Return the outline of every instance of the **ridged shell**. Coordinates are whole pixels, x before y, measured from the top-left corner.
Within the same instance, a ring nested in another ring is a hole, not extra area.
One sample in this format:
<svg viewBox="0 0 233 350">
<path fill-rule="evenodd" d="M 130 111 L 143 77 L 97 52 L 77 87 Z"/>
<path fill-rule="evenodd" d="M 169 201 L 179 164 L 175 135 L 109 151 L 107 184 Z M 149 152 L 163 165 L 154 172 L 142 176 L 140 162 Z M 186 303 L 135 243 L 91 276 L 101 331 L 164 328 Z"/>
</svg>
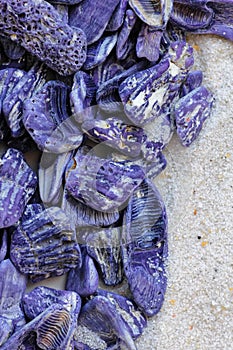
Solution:
<svg viewBox="0 0 233 350">
<path fill-rule="evenodd" d="M 104 62 L 111 52 L 116 44 L 117 40 L 117 34 L 112 34 L 114 35 L 103 36 L 96 42 L 91 45 L 90 44 L 87 48 L 87 57 L 85 62 L 83 66 L 83 69 L 88 70 L 95 68 L 97 66 L 103 62 Z"/>
<path fill-rule="evenodd" d="M 8 93 L 3 102 L 3 113 L 6 119 L 8 125 L 11 130 L 12 137 L 18 137 L 22 135 L 25 131 L 22 120 L 23 107 L 23 103 L 26 99 L 31 97 L 34 92 L 38 89 L 45 83 L 46 73 L 44 66 L 37 62 L 29 71 L 29 72 L 23 75 L 19 80 L 10 93 Z"/>
<path fill-rule="evenodd" d="M 80 268 L 73 269 L 69 271 L 66 284 L 66 290 L 73 291 L 77 293 L 81 296 L 86 297 L 93 294 L 97 290 L 99 281 L 99 276 L 92 258 L 87 254 L 87 251 L 85 247 L 81 247 L 82 259 L 82 264 Z"/>
<path fill-rule="evenodd" d="M 27 206 L 26 210 L 19 224 L 12 233 L 11 246 L 11 259 L 16 267 L 23 273 L 28 275 L 33 282 L 53 276 L 58 276 L 81 264 L 81 255 L 79 246 L 76 242 L 74 231 L 72 230 L 69 219 L 61 209 L 56 207 L 51 207 L 44 210 L 41 205 L 32 204 Z"/>
<path fill-rule="evenodd" d="M 82 141 L 82 134 L 73 118 L 69 116 L 67 108 L 68 104 L 68 95 L 70 91 L 68 86 L 59 81 L 50 81 L 44 85 L 42 89 L 37 92 L 28 100 L 24 102 L 23 121 L 26 129 L 37 144 L 39 149 L 47 152 L 56 153 L 60 153 L 67 152 L 78 147 Z"/>
<path fill-rule="evenodd" d="M 103 280 L 106 285 L 115 285 L 121 282 L 123 278 L 122 257 L 120 245 L 120 234 L 121 228 L 117 227 L 108 228 L 90 231 L 90 232 L 86 237 L 87 251 L 90 256 L 95 259 L 101 270 Z"/>
<path fill-rule="evenodd" d="M 22 153 L 15 149 L 9 148 L 0 160 L 0 191 L 1 195 L 0 200 L 0 228 L 7 227 L 13 225 L 18 221 L 22 214 L 25 206 L 35 191 L 37 184 L 37 178 L 33 171 L 28 165 L 24 159 Z"/>
<path fill-rule="evenodd" d="M 118 4 L 120 0 L 109 0 L 106 7 L 106 3 L 101 0 L 96 0 L 94 3 L 93 0 L 83 0 L 81 3 L 71 8 L 69 22 L 70 26 L 78 27 L 82 29 L 86 35 L 87 39 L 87 44 L 89 45 L 93 43 L 99 39 L 102 35 L 111 17 L 113 12 Z"/>
<path fill-rule="evenodd" d="M 13 60 L 17 60 L 21 58 L 25 53 L 25 49 L 20 45 L 11 40 L 4 37 L 0 37 L 0 42 L 2 43 L 4 51 L 8 58 Z"/>
<path fill-rule="evenodd" d="M 156 27 L 159 29 L 164 29 L 166 26 L 167 22 L 169 19 L 172 8 L 173 2 L 173 0 L 129 0 L 129 3 L 132 8 L 141 20 L 151 26 Z"/>
<path fill-rule="evenodd" d="M 126 58 L 129 52 L 132 48 L 133 46 L 133 42 L 131 37 L 130 37 L 136 23 L 137 17 L 135 13 L 135 12 L 130 9 L 129 8 L 126 12 L 124 21 L 117 40 L 116 51 L 116 55 L 118 60 L 124 59 Z"/>
<path fill-rule="evenodd" d="M 167 279 L 165 269 L 165 260 L 167 256 L 167 220 L 165 207 L 158 191 L 150 181 L 144 180 L 142 184 L 135 190 L 130 200 L 124 217 L 122 239 L 122 248 L 125 274 L 128 280 L 130 289 L 134 300 L 139 307 L 146 315 L 151 316 L 157 314 L 163 303 Z"/>
</svg>

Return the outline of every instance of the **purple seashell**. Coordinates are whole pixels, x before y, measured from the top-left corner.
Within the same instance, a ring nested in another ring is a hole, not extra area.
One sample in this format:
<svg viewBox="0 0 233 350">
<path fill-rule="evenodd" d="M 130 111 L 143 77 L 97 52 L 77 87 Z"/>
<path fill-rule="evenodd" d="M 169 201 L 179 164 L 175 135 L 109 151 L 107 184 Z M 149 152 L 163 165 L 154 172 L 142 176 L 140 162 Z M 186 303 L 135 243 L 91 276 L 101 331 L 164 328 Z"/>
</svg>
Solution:
<svg viewBox="0 0 233 350">
<path fill-rule="evenodd" d="M 10 256 L 12 261 L 19 271 L 28 275 L 33 282 L 39 281 L 45 278 L 62 275 L 67 272 L 72 268 L 80 266 L 81 262 L 81 255 L 79 246 L 76 241 L 74 232 L 71 227 L 69 219 L 61 209 L 56 207 L 51 207 L 47 209 L 43 210 L 42 205 L 36 204 L 27 206 L 24 214 L 18 226 L 14 229 L 11 240 L 11 252 Z M 59 256 L 59 259 L 55 258 Z"/>
<path fill-rule="evenodd" d="M 158 117 L 161 112 L 162 105 L 164 98 L 164 96 L 168 89 L 167 84 L 169 80 L 170 76 L 168 69 L 170 64 L 168 59 L 164 59 L 157 65 L 142 71 L 137 72 L 125 79 L 120 85 L 119 90 L 120 97 L 124 105 L 124 109 L 126 114 L 131 121 L 137 125 L 141 126 L 149 122 Z"/>
<path fill-rule="evenodd" d="M 54 289 L 43 286 L 35 287 L 31 292 L 24 294 L 22 302 L 24 311 L 26 315 L 29 319 L 33 319 L 43 312 L 53 304 L 58 304 L 70 311 L 70 313 L 74 313 L 77 318 L 80 312 L 81 304 L 81 298 L 77 293 L 69 291 L 59 290 Z"/>
<path fill-rule="evenodd" d="M 82 129 L 88 136 L 92 140 L 96 142 L 103 142 L 107 145 L 112 147 L 124 154 L 133 157 L 135 157 L 139 155 L 141 151 L 141 146 L 145 138 L 146 137 L 142 128 L 132 125 L 128 125 L 119 119 L 112 117 L 105 120 L 86 120 L 82 125 Z"/>
<path fill-rule="evenodd" d="M 133 339 L 135 339 L 141 335 L 143 331 L 147 324 L 147 322 L 146 318 L 138 308 L 135 303 L 131 300 L 121 295 L 108 291 L 99 289 L 95 295 L 103 296 L 107 298 L 116 309 L 116 312 L 120 313 L 120 314 L 124 321 Z"/>
<path fill-rule="evenodd" d="M 188 74 L 186 79 L 182 85 L 181 90 L 180 97 L 182 97 L 186 95 L 193 90 L 197 88 L 202 84 L 203 76 L 202 71 L 198 71 L 200 70 L 196 71 L 190 71 Z"/>
<path fill-rule="evenodd" d="M 98 104 L 99 107 L 103 110 L 110 113 L 117 111 L 122 111 L 122 105 L 118 90 L 122 82 L 124 82 L 126 78 L 127 78 L 139 71 L 143 69 L 145 69 L 146 63 L 146 62 L 141 61 L 128 69 L 101 84 L 98 89 L 96 95 L 96 100 Z"/>
<path fill-rule="evenodd" d="M 45 83 L 46 73 L 44 67 L 40 63 L 36 63 L 30 70 L 27 74 L 26 74 L 18 81 L 17 86 L 16 84 L 9 95 L 9 92 L 3 102 L 3 113 L 5 117 L 9 127 L 11 129 L 11 133 L 13 137 L 18 137 L 22 135 L 25 130 L 23 125 L 22 118 L 23 103 L 26 99 L 31 97 L 34 92 L 38 89 Z"/>
<path fill-rule="evenodd" d="M 13 326 L 13 330 L 16 331 L 22 327 L 25 323 L 25 318 L 23 312 L 21 308 L 21 300 L 26 288 L 26 279 L 14 266 L 8 258 L 7 260 L 3 260 L 0 264 L 0 315 L 8 320 L 12 320 L 12 324 L 7 322 L 7 325 L 4 321 L 5 326 L 4 330 L 5 334 L 10 335 L 9 331 Z"/>
<path fill-rule="evenodd" d="M 87 47 L 87 57 L 85 62 L 83 66 L 83 69 L 88 70 L 95 68 L 97 66 L 106 60 L 106 59 L 109 55 L 113 49 L 117 42 L 117 34 L 114 34 L 106 36 L 102 36 L 99 40 L 92 44 Z"/>
<path fill-rule="evenodd" d="M 128 2 L 128 0 L 120 0 L 119 4 L 118 5 L 113 13 L 111 18 L 110 19 L 106 28 L 107 31 L 117 31 L 122 25 L 124 20 L 125 14 L 127 8 Z"/>
<path fill-rule="evenodd" d="M 61 3 L 59 4 L 53 4 L 54 7 L 57 11 L 61 17 L 62 21 L 66 24 L 68 24 L 69 16 L 69 6 L 65 4 Z M 47 1 L 50 2 L 52 1 Z"/>
<path fill-rule="evenodd" d="M 156 159 L 155 157 L 152 162 L 147 162 L 146 165 L 146 170 L 147 178 L 151 179 L 152 180 L 156 177 L 166 168 L 167 162 L 165 157 L 162 152 L 159 152 L 158 151 Z"/>
<path fill-rule="evenodd" d="M 193 90 L 188 94 L 181 98 L 176 104 L 174 109 L 175 119 L 176 119 L 177 133 L 179 137 L 181 142 L 183 146 L 188 146 L 196 139 L 200 132 L 202 128 L 204 122 L 210 114 L 211 109 L 213 101 L 213 96 L 204 86 L 200 86 L 200 87 Z"/>
<path fill-rule="evenodd" d="M 107 298 L 103 296 L 94 296 L 90 301 L 85 304 L 81 310 L 79 318 L 79 325 L 84 326 L 88 328 L 92 331 L 96 333 L 104 340 L 109 344 L 117 341 L 117 339 L 121 339 L 123 343 L 127 346 L 127 349 L 132 350 L 137 350 L 132 337 L 131 333 L 126 325 L 124 320 L 121 315 Z"/>
<path fill-rule="evenodd" d="M 82 123 L 85 119 L 90 118 L 95 107 L 91 108 L 87 108 L 96 103 L 95 102 L 95 97 L 97 88 L 92 78 L 86 73 L 81 70 L 74 75 L 73 82 L 72 90 L 70 94 L 70 99 L 72 115 L 78 123 Z"/>
<path fill-rule="evenodd" d="M 129 197 L 134 189 L 142 182 L 145 176 L 143 169 L 139 166 L 130 161 L 114 161 L 110 159 L 105 159 L 97 157 L 90 152 L 84 156 L 85 155 L 78 151 L 74 158 L 77 165 L 76 169 L 71 169 L 66 178 L 66 187 L 68 191 L 73 197 L 96 210 L 100 210 L 104 212 L 116 211 Z"/>
<path fill-rule="evenodd" d="M 124 217 L 124 221 L 122 237 L 122 249 L 125 274 L 128 280 L 129 286 L 135 302 L 144 313 L 149 316 L 155 315 L 160 309 L 163 303 L 167 280 L 164 263 L 167 256 L 167 220 L 165 207 L 159 193 L 153 184 L 149 180 L 145 180 L 134 192 L 130 200 Z"/>
<path fill-rule="evenodd" d="M 209 27 L 213 19 L 214 15 L 214 11 L 209 8 L 205 5 L 203 5 L 203 1 L 199 2 L 200 1 L 186 1 L 174 0 L 173 10 L 170 17 L 171 22 L 174 23 L 183 29 L 189 31 Z"/>
<path fill-rule="evenodd" d="M 7 231 L 5 230 L 1 230 L 0 233 L 0 262 L 3 261 L 7 253 Z"/>
<path fill-rule="evenodd" d="M 0 190 L 1 194 L 0 201 L 1 214 L 0 219 L 0 228 L 7 227 L 13 225 L 18 221 L 22 214 L 25 206 L 35 191 L 37 184 L 37 178 L 32 169 L 28 166 L 23 157 L 22 153 L 15 149 L 9 148 L 0 160 Z"/>
<path fill-rule="evenodd" d="M 81 3 L 71 8 L 70 13 L 69 23 L 71 26 L 78 27 L 82 29 L 86 35 L 87 39 L 87 44 L 89 45 L 93 43 L 99 39 L 102 35 L 114 11 L 120 0 L 108 0 L 107 4 L 100 0 L 96 0 L 94 4 L 92 0 L 83 0 Z"/>
<path fill-rule="evenodd" d="M 73 154 L 73 151 L 60 154 L 43 153 L 40 161 L 38 174 L 39 180 L 39 188 L 41 200 L 45 203 L 49 203 L 49 205 L 58 205 L 62 196 L 63 190 L 63 185 L 64 175 L 66 167 L 70 160 Z"/>
<path fill-rule="evenodd" d="M 90 256 L 95 259 L 101 270 L 103 280 L 106 285 L 115 285 L 121 282 L 123 278 L 122 259 L 120 244 L 120 227 L 110 227 L 102 229 L 95 230 L 91 230 L 87 233 L 85 241 L 86 241 L 87 251 Z"/>
<path fill-rule="evenodd" d="M 160 54 L 160 45 L 161 39 L 163 35 L 163 31 L 156 29 L 145 24 L 142 24 L 141 30 L 139 33 L 137 40 L 136 49 L 137 55 L 139 58 L 144 57 L 148 59 L 149 61 L 154 62 L 158 61 Z"/>
<path fill-rule="evenodd" d="M 142 21 L 149 25 L 157 28 L 158 29 L 165 29 L 168 20 L 170 16 L 171 10 L 172 10 L 173 0 L 162 0 L 158 1 L 152 0 L 129 0 L 129 4 L 131 7 Z"/>
<path fill-rule="evenodd" d="M 130 9 L 129 8 L 126 12 L 124 22 L 119 34 L 117 41 L 116 52 L 117 59 L 121 60 L 122 59 L 126 58 L 133 45 L 132 41 L 130 39 L 130 35 L 136 23 L 137 17 L 135 13 L 135 12 Z"/>
<path fill-rule="evenodd" d="M 104 212 L 98 211 L 76 200 L 68 193 L 65 188 L 63 196 L 62 208 L 66 214 L 70 219 L 72 226 L 78 233 L 81 227 L 89 227 L 108 226 L 116 222 L 119 218 L 119 212 L 118 210 L 111 212 Z M 81 243 L 86 243 L 84 242 L 78 241 Z"/>
<path fill-rule="evenodd" d="M 20 59 L 25 54 L 25 50 L 23 47 L 9 39 L 1 36 L 0 41 L 3 45 L 3 49 L 6 55 L 9 59 L 16 60 Z"/>
<path fill-rule="evenodd" d="M 8 340 L 2 347 L 1 350 L 17 350 L 21 348 L 24 348 L 24 344 L 26 344 L 26 349 L 40 349 L 49 350 L 62 349 L 66 349 L 70 348 L 76 325 L 77 319 L 74 314 L 67 309 L 58 304 L 53 304 L 43 312 L 12 335 Z M 31 343 L 32 339 L 29 344 L 29 337 L 34 333 L 36 333 L 36 345 L 39 347 L 31 347 L 34 345 Z"/>
<path fill-rule="evenodd" d="M 68 274 L 66 285 L 66 290 L 73 291 L 74 291 L 83 297 L 86 297 L 90 295 L 94 294 L 98 287 L 99 279 L 98 273 L 94 264 L 93 260 L 87 253 L 87 251 L 85 247 L 81 247 L 82 259 L 82 263 L 81 267 L 73 269 L 70 270 Z"/>
<path fill-rule="evenodd" d="M 67 75 L 72 74 L 80 69 L 86 58 L 86 39 L 82 30 L 78 28 L 72 28 L 63 22 L 59 14 L 52 5 L 47 2 L 42 0 L 38 4 L 38 0 L 27 0 L 27 6 L 22 2 L 10 0 L 1 0 L 0 9 L 1 34 L 20 44 L 28 51 L 42 61 L 43 61 L 51 68 L 63 75 Z"/>
<path fill-rule="evenodd" d="M 173 63 L 183 71 L 185 72 L 185 78 L 186 76 L 188 71 L 194 63 L 193 52 L 193 48 L 184 40 L 180 40 L 182 41 L 175 41 L 170 44 L 169 53 L 170 58 L 172 63 Z"/>
<path fill-rule="evenodd" d="M 106 60 L 92 71 L 93 79 L 97 87 L 99 87 L 107 81 L 122 73 L 125 70 L 123 66 L 118 62 L 116 62 L 116 58 L 114 52 L 112 52 Z"/>
<path fill-rule="evenodd" d="M 39 149 L 51 153 L 60 153 L 67 152 L 78 147 L 81 143 L 83 139 L 82 134 L 77 124 L 73 118 L 69 116 L 67 108 L 68 102 L 69 87 L 60 81 L 49 81 L 29 99 L 24 102 L 23 122 L 28 132 L 37 144 Z"/>
<path fill-rule="evenodd" d="M 10 319 L 3 316 L 0 316 L 0 348 L 3 345 L 12 334 L 14 330 L 13 321 Z"/>
</svg>

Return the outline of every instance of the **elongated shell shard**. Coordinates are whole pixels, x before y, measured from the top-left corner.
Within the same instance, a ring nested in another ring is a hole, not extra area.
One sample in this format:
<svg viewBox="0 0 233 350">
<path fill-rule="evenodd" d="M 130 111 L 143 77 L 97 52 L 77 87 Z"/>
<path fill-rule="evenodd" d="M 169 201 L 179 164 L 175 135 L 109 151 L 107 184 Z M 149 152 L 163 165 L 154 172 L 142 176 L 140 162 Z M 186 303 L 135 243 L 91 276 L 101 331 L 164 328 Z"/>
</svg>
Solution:
<svg viewBox="0 0 233 350">
<path fill-rule="evenodd" d="M 0 191 L 1 195 L 0 200 L 0 228 L 7 227 L 13 225 L 18 221 L 22 214 L 25 206 L 31 197 L 34 193 L 37 185 L 37 178 L 33 171 L 28 165 L 24 159 L 22 153 L 15 149 L 9 148 L 0 160 Z"/>
<path fill-rule="evenodd" d="M 134 300 L 141 310 L 149 316 L 155 315 L 160 309 L 163 303 L 167 279 L 165 269 L 165 259 L 167 256 L 167 220 L 165 207 L 158 191 L 150 181 L 144 180 L 142 184 L 135 190 L 130 200 L 124 217 L 122 239 L 122 247 L 124 267 L 125 274 L 128 280 L 130 289 Z"/>
</svg>

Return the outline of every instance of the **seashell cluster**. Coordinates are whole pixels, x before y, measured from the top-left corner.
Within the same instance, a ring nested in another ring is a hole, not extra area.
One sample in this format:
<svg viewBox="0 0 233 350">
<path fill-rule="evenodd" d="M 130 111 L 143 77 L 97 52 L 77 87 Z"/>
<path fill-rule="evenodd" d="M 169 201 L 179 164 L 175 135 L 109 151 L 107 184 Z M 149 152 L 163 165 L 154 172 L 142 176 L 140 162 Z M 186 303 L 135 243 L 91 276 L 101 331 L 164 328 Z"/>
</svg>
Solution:
<svg viewBox="0 0 233 350">
<path fill-rule="evenodd" d="M 0 139 L 2 147 L 0 157 L 0 349 L 5 350 L 68 350 L 137 349 L 135 341 L 142 333 L 147 324 L 147 319 L 157 314 L 162 307 L 167 286 L 168 236 L 167 212 L 160 194 L 152 181 L 167 166 L 163 152 L 175 132 L 183 146 L 190 146 L 199 135 L 212 110 L 213 96 L 202 83 L 202 72 L 193 70 L 193 49 L 186 41 L 186 32 L 215 34 L 233 40 L 233 18 L 232 1 L 148 0 L 109 0 L 105 2 L 97 0 L 0 0 Z M 27 284 L 66 274 L 65 291 L 39 286 L 26 293 Z M 122 283 L 127 285 L 124 296 L 108 290 Z"/>
</svg>

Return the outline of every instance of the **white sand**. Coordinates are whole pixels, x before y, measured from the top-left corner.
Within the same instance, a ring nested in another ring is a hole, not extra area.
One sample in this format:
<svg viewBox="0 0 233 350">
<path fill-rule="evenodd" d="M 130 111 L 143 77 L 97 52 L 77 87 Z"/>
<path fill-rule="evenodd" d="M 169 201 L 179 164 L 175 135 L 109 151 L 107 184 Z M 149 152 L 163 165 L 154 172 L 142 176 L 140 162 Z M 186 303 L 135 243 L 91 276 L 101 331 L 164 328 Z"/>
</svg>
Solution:
<svg viewBox="0 0 233 350">
<path fill-rule="evenodd" d="M 138 349 L 149 350 L 226 350 L 233 349 L 233 103 L 232 99 L 233 87 L 233 43 L 217 37 L 203 36 L 191 36 L 190 43 L 195 46 L 196 67 L 204 71 L 204 83 L 214 94 L 216 99 L 212 113 L 197 141 L 189 149 L 182 148 L 175 136 L 168 148 L 168 157 L 170 161 L 170 166 L 157 182 L 161 188 L 168 206 L 170 222 L 169 237 L 170 254 L 169 259 L 169 282 L 164 305 L 160 313 L 149 321 L 147 328 L 138 342 Z"/>
</svg>

